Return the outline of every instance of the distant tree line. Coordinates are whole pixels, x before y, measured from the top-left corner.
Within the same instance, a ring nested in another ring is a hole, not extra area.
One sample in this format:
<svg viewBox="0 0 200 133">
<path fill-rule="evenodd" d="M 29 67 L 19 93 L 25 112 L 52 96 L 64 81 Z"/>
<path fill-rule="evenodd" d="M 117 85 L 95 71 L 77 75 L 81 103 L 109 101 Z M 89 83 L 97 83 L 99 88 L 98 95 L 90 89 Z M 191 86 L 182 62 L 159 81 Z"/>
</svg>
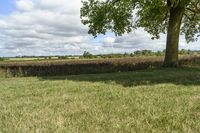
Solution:
<svg viewBox="0 0 200 133">
<path fill-rule="evenodd" d="M 165 50 L 161 51 L 144 50 L 136 50 L 138 51 L 134 51 L 133 53 L 126 53 L 126 52 L 122 54 L 121 53 L 109 54 L 104 54 L 94 55 L 89 52 L 85 51 L 84 50 L 83 56 L 80 57 L 83 58 L 91 58 L 89 59 L 94 58 L 117 58 L 130 57 L 145 56 L 164 56 L 165 54 Z M 182 49 L 180 50 L 179 51 L 179 55 L 200 55 L 200 51 L 194 51 Z"/>
<path fill-rule="evenodd" d="M 105 54 L 101 54 L 95 55 L 87 51 L 85 51 L 84 50 L 83 55 L 67 55 L 59 56 L 61 55 L 49 56 L 25 56 L 7 57 L 0 57 L 0 61 L 3 61 L 8 60 L 12 58 L 23 58 L 21 59 L 28 58 L 32 59 L 43 60 L 48 60 L 65 59 L 85 59 L 102 58 L 119 58 L 130 57 L 147 56 L 164 56 L 165 54 L 165 50 L 161 51 L 143 50 L 138 50 L 131 53 L 126 53 L 128 52 L 122 53 Z M 200 51 L 195 51 L 182 49 L 180 50 L 179 51 L 179 55 L 200 55 Z"/>
</svg>

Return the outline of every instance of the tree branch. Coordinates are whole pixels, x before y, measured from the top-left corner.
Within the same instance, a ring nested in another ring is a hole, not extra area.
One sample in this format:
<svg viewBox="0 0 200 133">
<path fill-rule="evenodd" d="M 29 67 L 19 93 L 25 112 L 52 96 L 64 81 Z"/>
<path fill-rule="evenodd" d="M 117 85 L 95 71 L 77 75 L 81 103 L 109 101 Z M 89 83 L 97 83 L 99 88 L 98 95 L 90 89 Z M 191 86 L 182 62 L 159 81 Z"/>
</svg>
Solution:
<svg viewBox="0 0 200 133">
<path fill-rule="evenodd" d="M 193 21 L 192 18 L 190 18 L 185 12 L 184 14 L 186 17 L 187 18 L 191 21 Z"/>
<path fill-rule="evenodd" d="M 193 13 L 200 14 L 200 8 L 199 10 L 195 9 L 195 10 L 190 8 L 186 8 L 187 10 Z"/>
</svg>

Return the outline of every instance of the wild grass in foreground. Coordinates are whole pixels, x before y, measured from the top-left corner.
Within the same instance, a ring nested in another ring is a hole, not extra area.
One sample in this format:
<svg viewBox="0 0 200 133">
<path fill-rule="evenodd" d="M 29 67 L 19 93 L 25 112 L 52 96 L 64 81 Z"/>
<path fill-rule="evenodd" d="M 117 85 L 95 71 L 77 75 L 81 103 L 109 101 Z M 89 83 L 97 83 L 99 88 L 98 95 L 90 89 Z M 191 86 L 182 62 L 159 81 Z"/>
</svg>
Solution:
<svg viewBox="0 0 200 133">
<path fill-rule="evenodd" d="M 5 78 L 1 78 L 0 83 L 0 132 L 45 132 L 96 133 L 119 132 L 123 133 L 134 132 L 200 132 L 200 67 L 184 67 L 186 68 L 168 69 L 154 69 L 134 72 L 91 75 L 71 76 L 55 77 Z"/>
</svg>

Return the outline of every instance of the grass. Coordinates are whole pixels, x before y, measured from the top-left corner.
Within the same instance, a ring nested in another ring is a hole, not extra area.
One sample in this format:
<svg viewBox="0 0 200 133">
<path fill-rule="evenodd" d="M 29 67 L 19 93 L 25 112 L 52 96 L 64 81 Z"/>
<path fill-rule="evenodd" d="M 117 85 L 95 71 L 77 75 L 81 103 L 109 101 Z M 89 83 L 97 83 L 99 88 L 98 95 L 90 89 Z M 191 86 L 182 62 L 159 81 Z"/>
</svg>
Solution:
<svg viewBox="0 0 200 133">
<path fill-rule="evenodd" d="M 103 74 L 74 76 L 53 77 L 5 78 L 0 78 L 0 132 L 58 132 L 81 133 L 102 133 L 119 132 L 123 133 L 136 132 L 156 132 L 160 133 L 165 132 L 200 132 L 200 67 L 182 67 L 184 68 L 170 69 L 153 69 L 141 71 L 124 73 Z"/>
</svg>

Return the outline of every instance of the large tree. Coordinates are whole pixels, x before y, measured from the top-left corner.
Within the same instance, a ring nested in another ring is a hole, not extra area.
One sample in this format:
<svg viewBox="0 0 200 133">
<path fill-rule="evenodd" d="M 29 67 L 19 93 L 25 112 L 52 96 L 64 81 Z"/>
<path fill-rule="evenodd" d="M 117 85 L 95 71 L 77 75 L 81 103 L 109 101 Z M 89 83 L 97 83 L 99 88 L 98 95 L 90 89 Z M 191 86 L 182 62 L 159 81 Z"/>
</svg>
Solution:
<svg viewBox="0 0 200 133">
<path fill-rule="evenodd" d="M 94 35 L 92 36 L 97 36 L 97 34 L 106 34 L 107 31 L 111 31 L 118 35 L 131 32 L 133 29 L 142 28 L 146 31 L 152 35 L 152 39 L 156 38 L 157 39 L 159 38 L 161 33 L 167 33 L 166 50 L 164 65 L 167 66 L 178 66 L 178 46 L 180 33 L 184 35 L 187 42 L 195 41 L 199 35 L 200 31 L 200 0 L 83 0 L 82 2 L 81 15 L 82 23 L 89 26 L 89 30 L 88 33 Z"/>
</svg>

